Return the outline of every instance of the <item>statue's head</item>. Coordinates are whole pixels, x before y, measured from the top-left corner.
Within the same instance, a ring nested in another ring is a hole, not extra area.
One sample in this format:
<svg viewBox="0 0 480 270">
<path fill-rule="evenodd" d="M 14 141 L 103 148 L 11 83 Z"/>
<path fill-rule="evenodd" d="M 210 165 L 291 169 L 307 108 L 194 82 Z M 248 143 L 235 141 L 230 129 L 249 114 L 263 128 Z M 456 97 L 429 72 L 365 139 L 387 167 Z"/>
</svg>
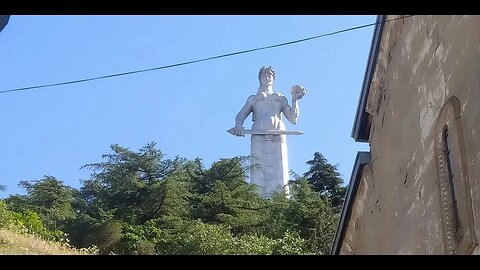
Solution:
<svg viewBox="0 0 480 270">
<path fill-rule="evenodd" d="M 275 79 L 275 72 L 271 66 L 267 67 L 268 66 L 263 66 L 260 70 L 258 76 L 259 81 L 261 82 L 261 78 L 264 73 L 270 73 L 273 77 L 274 81 Z"/>
</svg>

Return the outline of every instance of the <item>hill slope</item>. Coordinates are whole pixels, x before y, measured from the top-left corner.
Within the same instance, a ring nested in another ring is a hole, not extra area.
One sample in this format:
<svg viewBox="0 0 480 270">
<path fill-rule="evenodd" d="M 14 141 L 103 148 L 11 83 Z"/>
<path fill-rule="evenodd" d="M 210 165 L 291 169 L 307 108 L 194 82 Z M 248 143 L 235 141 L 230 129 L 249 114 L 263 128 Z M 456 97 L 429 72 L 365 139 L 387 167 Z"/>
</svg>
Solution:
<svg viewBox="0 0 480 270">
<path fill-rule="evenodd" d="M 63 246 L 59 243 L 49 242 L 42 239 L 36 236 L 27 234 L 22 234 L 6 229 L 0 229 L 0 254 L 3 255 L 9 254 L 10 255 L 81 255 L 94 254 L 94 251 L 88 250 L 76 250 L 66 246 Z"/>
</svg>

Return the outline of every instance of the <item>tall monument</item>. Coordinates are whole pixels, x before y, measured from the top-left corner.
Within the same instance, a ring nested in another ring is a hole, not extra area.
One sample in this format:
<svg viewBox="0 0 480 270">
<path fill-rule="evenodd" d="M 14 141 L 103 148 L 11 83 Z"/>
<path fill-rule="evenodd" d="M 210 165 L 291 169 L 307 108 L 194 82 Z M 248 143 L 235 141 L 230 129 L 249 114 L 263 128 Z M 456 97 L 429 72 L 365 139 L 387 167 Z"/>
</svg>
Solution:
<svg viewBox="0 0 480 270">
<path fill-rule="evenodd" d="M 306 92 L 305 88 L 299 85 L 292 86 L 291 92 L 292 96 L 292 106 L 290 106 L 286 97 L 279 93 L 274 91 L 273 84 L 275 77 L 275 72 L 272 67 L 265 66 L 260 69 L 258 77 L 260 85 L 256 95 L 251 95 L 235 118 L 235 127 L 227 131 L 235 136 L 243 136 L 246 134 L 251 134 L 251 149 L 250 159 L 252 167 L 250 173 L 250 182 L 256 185 L 260 195 L 264 197 L 270 197 L 272 192 L 280 188 L 286 188 L 288 193 L 287 184 L 289 180 L 288 157 L 286 139 L 286 135 L 298 135 L 303 133 L 300 131 L 287 131 L 282 120 L 282 113 L 292 124 L 296 124 L 299 113 L 298 100 L 302 98 Z M 243 123 L 251 112 L 253 124 L 251 130 L 244 130 Z"/>
</svg>

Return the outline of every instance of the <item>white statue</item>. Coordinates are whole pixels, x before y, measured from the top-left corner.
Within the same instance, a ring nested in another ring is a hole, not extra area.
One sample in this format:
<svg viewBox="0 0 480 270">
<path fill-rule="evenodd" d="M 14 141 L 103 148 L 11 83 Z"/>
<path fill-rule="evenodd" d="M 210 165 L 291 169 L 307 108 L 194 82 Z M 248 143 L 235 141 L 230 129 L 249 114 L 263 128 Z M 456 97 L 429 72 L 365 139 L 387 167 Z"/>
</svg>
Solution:
<svg viewBox="0 0 480 270">
<path fill-rule="evenodd" d="M 263 66 L 260 70 L 258 75 L 260 84 L 257 94 L 249 97 L 241 110 L 236 116 L 235 121 L 235 127 L 227 131 L 235 136 L 244 136 L 244 134 L 251 134 L 251 164 L 253 165 L 250 174 L 250 182 L 256 185 L 261 196 L 265 197 L 269 197 L 273 191 L 279 188 L 285 188 L 288 194 L 288 188 L 287 184 L 289 180 L 288 158 L 286 140 L 286 135 L 298 135 L 303 133 L 300 131 L 286 131 L 285 126 L 282 120 L 282 113 L 292 124 L 296 124 L 299 115 L 298 100 L 302 98 L 306 92 L 305 88 L 299 85 L 293 86 L 291 91 L 292 97 L 292 105 L 291 108 L 286 97 L 279 93 L 273 91 L 273 82 L 275 78 L 275 71 L 270 67 Z M 251 130 L 244 130 L 243 123 L 251 112 L 253 124 Z"/>
</svg>

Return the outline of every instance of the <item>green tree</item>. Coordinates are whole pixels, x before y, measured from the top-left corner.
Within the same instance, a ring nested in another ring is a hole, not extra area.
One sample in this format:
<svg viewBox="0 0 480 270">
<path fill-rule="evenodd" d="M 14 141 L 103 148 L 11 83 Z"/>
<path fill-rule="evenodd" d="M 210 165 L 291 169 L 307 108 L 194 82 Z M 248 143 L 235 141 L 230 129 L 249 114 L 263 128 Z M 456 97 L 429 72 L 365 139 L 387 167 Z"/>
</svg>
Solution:
<svg viewBox="0 0 480 270">
<path fill-rule="evenodd" d="M 163 153 L 155 148 L 155 143 L 150 143 L 143 147 L 137 152 L 118 145 L 111 145 L 112 152 L 102 156 L 103 162 L 84 165 L 83 168 L 92 169 L 91 179 L 83 180 L 81 189 L 73 192 L 73 206 L 76 212 L 76 218 L 69 220 L 67 228 L 72 243 L 78 247 L 98 246 L 102 254 L 113 252 L 119 254 L 149 254 L 154 251 L 155 237 L 151 232 L 152 226 L 158 229 L 162 228 L 173 229 L 180 226 L 184 219 L 188 219 L 190 213 L 187 201 L 189 178 L 185 168 L 187 161 L 178 157 L 173 160 L 165 159 Z"/>
<path fill-rule="evenodd" d="M 9 209 L 16 212 L 23 212 L 30 209 L 34 209 L 34 207 L 29 199 L 27 195 L 22 195 L 14 194 L 16 195 L 11 195 L 5 199 L 5 203 L 7 204 Z"/>
<path fill-rule="evenodd" d="M 10 211 L 7 207 L 6 203 L 2 200 L 0 200 L 0 228 L 2 228 L 9 227 L 13 222 L 13 211 Z"/>
<path fill-rule="evenodd" d="M 206 223 L 217 224 L 223 224 L 231 228 L 232 232 L 235 234 L 253 233 L 258 226 L 263 220 L 261 209 L 265 201 L 257 195 L 254 185 L 248 184 L 245 180 L 244 158 L 240 157 L 222 159 L 212 164 L 211 168 L 207 170 L 203 170 L 200 163 L 194 171 L 189 173 L 192 180 L 192 190 L 190 200 L 192 208 L 192 219 L 199 219 Z"/>
<path fill-rule="evenodd" d="M 19 184 L 27 191 L 27 195 L 14 195 L 4 200 L 7 204 L 0 207 L 0 225 L 16 223 L 32 231 L 42 231 L 50 239 L 60 239 L 64 232 L 54 229 L 59 227 L 68 234 L 72 244 L 78 247 L 97 246 L 102 254 L 114 253 L 119 254 L 324 254 L 328 252 L 332 244 L 339 216 L 332 206 L 340 207 L 342 198 L 341 180 L 335 166 L 330 165 L 321 154 L 315 153 L 314 160 L 307 162 L 311 167 L 304 177 L 294 176 L 295 181 L 291 181 L 289 196 L 281 189 L 270 199 L 264 199 L 257 194 L 255 186 L 244 181 L 249 170 L 247 157 L 221 159 L 205 169 L 200 158 L 190 161 L 180 158 L 166 159 L 163 153 L 151 143 L 135 151 L 113 144 L 110 153 L 102 156 L 103 161 L 82 166 L 93 171 L 90 178 L 83 181 L 79 190 L 68 187 L 50 175 L 36 181 L 23 181 Z M 45 223 L 49 229 L 42 229 Z"/>
<path fill-rule="evenodd" d="M 114 220 L 108 220 L 97 226 L 92 230 L 92 234 L 88 236 L 87 242 L 89 246 L 94 245 L 99 249 L 100 254 L 120 253 L 122 248 L 120 243 L 122 236 L 122 223 L 118 221 Z"/>
<path fill-rule="evenodd" d="M 293 233 L 287 230 L 282 238 L 276 240 L 273 248 L 272 255 L 309 255 L 316 254 L 309 250 L 307 242 L 296 233 Z"/>
<path fill-rule="evenodd" d="M 290 198 L 287 198 L 283 192 L 275 193 L 269 203 L 267 218 L 263 225 L 263 231 L 264 235 L 277 241 L 275 249 L 278 254 L 284 254 L 284 252 L 291 254 L 307 254 L 311 253 L 320 254 L 324 254 L 328 253 L 333 242 L 336 226 L 339 216 L 334 210 L 326 199 L 313 189 L 306 179 L 300 179 L 290 182 Z"/>
<path fill-rule="evenodd" d="M 93 170 L 92 179 L 84 181 L 81 190 L 81 196 L 84 202 L 92 208 L 86 210 L 88 214 L 104 221 L 112 217 L 118 220 L 132 224 L 143 224 L 149 220 L 164 218 L 170 216 L 188 215 L 186 198 L 187 192 L 187 175 L 183 167 L 186 160 L 178 158 L 172 160 L 163 158 L 163 153 L 155 148 L 155 143 L 149 143 L 138 152 L 134 152 L 118 145 L 111 145 L 112 154 L 103 155 L 105 162 L 89 164 L 83 166 Z"/>
<path fill-rule="evenodd" d="M 162 250 L 163 246 L 158 248 L 159 250 L 157 253 L 156 249 L 158 243 L 164 243 L 173 244 L 170 246 L 177 246 L 176 243 L 171 243 L 172 236 L 171 236 L 170 232 L 160 229 L 152 219 L 146 223 L 142 225 L 123 224 L 123 236 L 121 240 L 123 251 L 122 249 L 122 254 L 142 255 L 148 255 L 160 253 L 161 254 L 168 254 L 168 252 L 164 252 L 164 250 Z M 169 252 L 172 249 L 168 249 Z"/>
<path fill-rule="evenodd" d="M 313 187 L 321 196 L 330 200 L 332 206 L 339 212 L 341 209 L 346 193 L 346 187 L 342 186 L 343 180 L 340 176 L 340 174 L 337 170 L 337 165 L 331 165 L 323 155 L 319 152 L 315 152 L 312 160 L 307 161 L 307 163 L 310 167 L 308 171 L 303 175 Z"/>
<path fill-rule="evenodd" d="M 8 206 L 13 210 L 19 212 L 23 212 L 27 210 L 31 210 L 39 214 L 48 229 L 53 230 L 62 229 L 64 224 L 67 219 L 73 218 L 75 214 L 71 204 L 73 200 L 71 188 L 63 184 L 63 181 L 58 180 L 52 176 L 45 176 L 41 179 L 32 181 L 20 181 L 19 186 L 26 190 L 27 195 L 15 195 L 11 196 L 5 200 Z"/>
<path fill-rule="evenodd" d="M 260 235 L 250 235 L 234 236 L 231 231 L 228 225 L 220 224 L 206 224 L 199 220 L 195 220 L 186 223 L 184 229 L 179 233 L 170 236 L 170 251 L 166 254 L 197 255 L 216 255 L 221 254 L 225 255 L 230 254 L 241 255 L 256 254 L 271 255 L 275 241 L 264 236 Z"/>
</svg>

